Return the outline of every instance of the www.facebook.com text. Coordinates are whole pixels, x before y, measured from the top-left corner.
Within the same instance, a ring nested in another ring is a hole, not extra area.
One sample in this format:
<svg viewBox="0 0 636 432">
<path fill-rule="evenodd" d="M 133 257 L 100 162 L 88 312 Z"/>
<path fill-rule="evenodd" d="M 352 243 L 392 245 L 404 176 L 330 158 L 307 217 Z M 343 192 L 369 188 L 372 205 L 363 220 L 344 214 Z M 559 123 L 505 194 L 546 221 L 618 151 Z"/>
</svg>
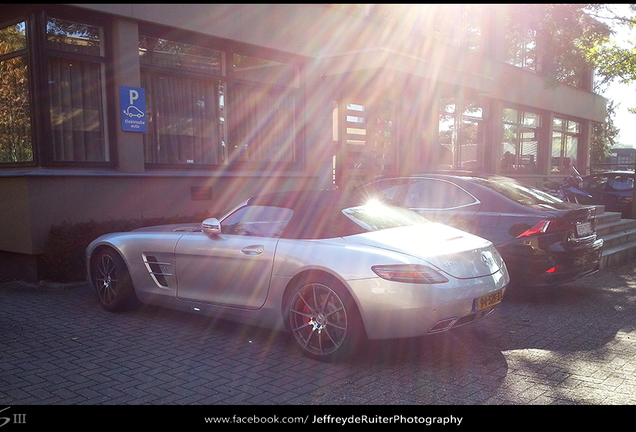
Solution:
<svg viewBox="0 0 636 432">
<path fill-rule="evenodd" d="M 278 424 L 331 424 L 338 425 L 361 424 L 419 424 L 428 426 L 435 425 L 451 425 L 460 426 L 464 417 L 449 416 L 439 417 L 414 416 L 394 415 L 390 416 L 382 415 L 363 415 L 341 416 L 323 415 L 283 417 L 275 416 L 233 416 L 229 417 L 205 417 L 205 423 L 210 424 L 251 424 L 255 425 Z"/>
</svg>

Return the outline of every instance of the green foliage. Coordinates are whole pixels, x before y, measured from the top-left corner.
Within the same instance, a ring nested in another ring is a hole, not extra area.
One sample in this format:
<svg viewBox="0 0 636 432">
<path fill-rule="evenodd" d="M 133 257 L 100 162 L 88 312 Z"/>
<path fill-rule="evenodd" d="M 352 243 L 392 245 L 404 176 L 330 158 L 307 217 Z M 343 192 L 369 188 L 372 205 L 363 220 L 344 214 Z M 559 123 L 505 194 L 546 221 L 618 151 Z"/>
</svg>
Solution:
<svg viewBox="0 0 636 432">
<path fill-rule="evenodd" d="M 144 227 L 159 225 L 185 223 L 198 223 L 210 216 L 204 215 L 194 215 L 192 216 L 180 216 L 169 218 L 146 218 L 126 220 L 112 220 L 104 222 L 97 222 L 93 220 L 86 222 L 74 223 L 66 222 L 51 227 L 42 260 L 42 278 L 59 282 L 76 282 L 85 280 L 86 273 L 85 250 L 89 243 L 101 235 L 116 232 L 125 232 Z"/>
<path fill-rule="evenodd" d="M 616 107 L 613 101 L 610 101 L 607 108 L 607 114 L 605 123 L 595 125 L 593 129 L 590 156 L 590 164 L 593 168 L 595 164 L 604 164 L 606 157 L 610 155 L 610 149 L 617 144 L 617 138 L 620 131 L 613 123 L 613 119 Z"/>
<path fill-rule="evenodd" d="M 616 80 L 623 83 L 629 83 L 636 80 L 636 50 L 635 41 L 628 39 L 622 39 L 626 36 L 632 36 L 630 30 L 636 27 L 635 5 L 626 5 L 604 4 L 602 5 L 587 5 L 589 15 L 607 24 L 611 31 L 611 35 L 597 43 L 586 46 L 584 50 L 586 60 L 596 68 L 597 76 L 601 79 L 600 84 L 606 84 Z"/>
<path fill-rule="evenodd" d="M 601 5 L 587 4 L 514 4 L 503 6 L 508 8 L 506 27 L 506 33 L 523 39 L 523 34 L 531 40 L 536 33 L 537 40 L 536 60 L 540 65 L 540 72 L 546 76 L 546 85 L 553 86 L 560 82 L 572 85 L 577 85 L 578 71 L 589 70 L 594 67 L 593 59 L 589 57 L 588 52 L 603 43 L 611 35 L 611 29 L 606 23 L 596 19 L 595 14 Z"/>
</svg>

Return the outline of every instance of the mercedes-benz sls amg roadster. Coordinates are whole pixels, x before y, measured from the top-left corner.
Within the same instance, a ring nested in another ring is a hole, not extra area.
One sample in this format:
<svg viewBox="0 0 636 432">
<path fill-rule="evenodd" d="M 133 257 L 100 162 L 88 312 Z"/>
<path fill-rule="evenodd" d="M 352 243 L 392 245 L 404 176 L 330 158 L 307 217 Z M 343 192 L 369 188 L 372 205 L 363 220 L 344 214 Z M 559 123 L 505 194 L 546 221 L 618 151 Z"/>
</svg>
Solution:
<svg viewBox="0 0 636 432">
<path fill-rule="evenodd" d="M 104 235 L 93 241 L 87 249 L 88 276 L 104 309 L 114 312 L 143 302 L 290 332 L 305 354 L 324 360 L 347 354 L 362 340 L 413 337 L 444 331 L 476 321 L 494 310 L 501 301 L 509 280 L 507 268 L 492 242 L 460 230 L 430 221 L 410 210 L 342 191 L 296 191 L 268 194 L 250 198 L 219 219 L 210 218 L 197 225 L 162 226 Z"/>
</svg>

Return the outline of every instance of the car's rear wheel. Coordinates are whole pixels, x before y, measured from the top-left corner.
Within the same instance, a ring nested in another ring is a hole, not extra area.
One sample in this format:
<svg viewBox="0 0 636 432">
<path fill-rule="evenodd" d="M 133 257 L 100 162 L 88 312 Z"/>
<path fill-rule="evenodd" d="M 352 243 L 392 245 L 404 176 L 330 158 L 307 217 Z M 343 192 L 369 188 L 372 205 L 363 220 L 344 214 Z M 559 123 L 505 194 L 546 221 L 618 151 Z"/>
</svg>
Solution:
<svg viewBox="0 0 636 432">
<path fill-rule="evenodd" d="M 103 308 L 109 311 L 121 311 L 136 306 L 138 302 L 128 270 L 124 261 L 116 252 L 108 248 L 104 248 L 97 251 L 91 261 L 91 276 L 93 287 L 95 288 L 99 302 Z"/>
<path fill-rule="evenodd" d="M 363 335 L 362 322 L 356 306 L 352 298 L 341 285 L 333 281 L 321 281 L 317 280 L 301 283 L 293 294 L 288 307 L 288 322 L 289 328 L 298 344 L 309 356 L 322 360 L 340 359 L 353 352 Z"/>
</svg>

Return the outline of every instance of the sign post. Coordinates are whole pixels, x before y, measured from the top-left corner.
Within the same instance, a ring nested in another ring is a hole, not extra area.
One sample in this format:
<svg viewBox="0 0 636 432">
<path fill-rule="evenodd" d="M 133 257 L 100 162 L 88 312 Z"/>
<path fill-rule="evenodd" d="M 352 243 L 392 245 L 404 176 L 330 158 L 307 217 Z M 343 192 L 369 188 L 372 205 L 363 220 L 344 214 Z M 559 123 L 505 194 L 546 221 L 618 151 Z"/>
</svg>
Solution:
<svg viewBox="0 0 636 432">
<path fill-rule="evenodd" d="M 121 125 L 122 131 L 135 132 L 147 132 L 146 115 L 146 109 L 145 90 L 141 88 L 120 86 L 120 107 Z"/>
</svg>

